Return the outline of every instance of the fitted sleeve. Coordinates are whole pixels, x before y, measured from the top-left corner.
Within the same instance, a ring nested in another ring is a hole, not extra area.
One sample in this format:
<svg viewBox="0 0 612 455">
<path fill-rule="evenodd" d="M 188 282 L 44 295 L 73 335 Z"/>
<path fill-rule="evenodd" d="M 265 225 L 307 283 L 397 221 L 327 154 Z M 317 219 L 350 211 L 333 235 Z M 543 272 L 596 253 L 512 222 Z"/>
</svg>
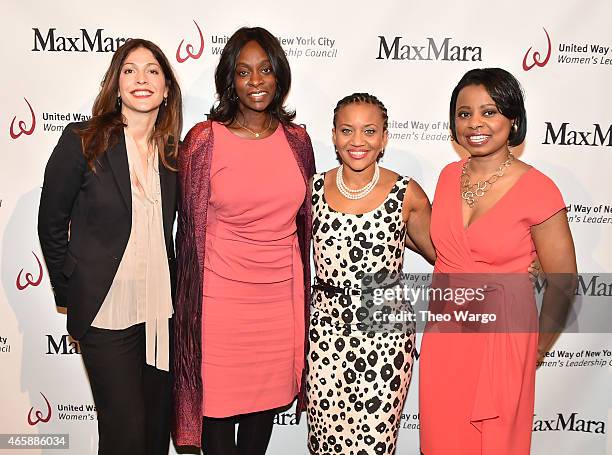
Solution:
<svg viewBox="0 0 612 455">
<path fill-rule="evenodd" d="M 66 259 L 69 240 L 69 229 L 72 210 L 82 185 L 84 173 L 87 169 L 87 163 L 82 151 L 81 140 L 75 130 L 76 124 L 70 123 L 65 128 L 46 165 L 38 215 L 38 233 L 42 251 L 47 266 L 56 304 L 63 307 L 67 305 L 66 299 L 67 279 L 62 270 Z"/>
<path fill-rule="evenodd" d="M 560 191 L 554 182 L 550 178 L 536 170 L 536 175 L 534 180 L 533 193 L 533 197 L 530 202 L 530 218 L 529 220 L 531 225 L 537 225 L 547 220 L 561 210 L 565 209 L 566 205 Z"/>
</svg>

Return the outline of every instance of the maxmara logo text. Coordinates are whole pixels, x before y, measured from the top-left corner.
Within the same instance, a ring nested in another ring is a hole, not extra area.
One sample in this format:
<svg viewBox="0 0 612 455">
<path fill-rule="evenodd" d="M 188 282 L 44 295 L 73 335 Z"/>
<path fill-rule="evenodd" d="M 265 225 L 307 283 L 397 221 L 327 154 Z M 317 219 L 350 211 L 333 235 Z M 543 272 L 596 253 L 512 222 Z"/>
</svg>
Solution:
<svg viewBox="0 0 612 455">
<path fill-rule="evenodd" d="M 576 411 L 570 414 L 566 413 L 559 413 L 553 418 L 548 419 L 535 416 L 534 415 L 533 432 L 552 431 L 567 431 L 589 433 L 605 434 L 605 422 L 581 417 Z"/>
<path fill-rule="evenodd" d="M 47 355 L 64 355 L 81 354 L 80 346 L 78 342 L 66 334 L 59 337 L 55 337 L 50 334 L 46 334 L 47 344 Z"/>
<path fill-rule="evenodd" d="M 568 122 L 564 122 L 559 124 L 555 124 L 551 122 L 545 122 L 546 127 L 544 140 L 542 144 L 547 145 L 556 144 L 554 145 L 589 146 L 603 146 L 612 147 L 612 124 L 606 125 L 602 125 L 594 122 L 590 128 L 578 128 Z"/>
<path fill-rule="evenodd" d="M 577 296 L 604 297 L 612 297 L 612 281 L 606 281 L 605 278 L 610 276 L 608 275 L 603 276 L 595 274 L 579 274 L 577 286 L 574 294 Z M 548 285 L 548 280 L 544 278 L 543 282 L 538 280 L 535 284 L 535 290 L 539 293 L 546 289 Z M 573 211 L 583 211 L 581 206 L 578 204 L 574 204 Z M 610 213 L 610 209 L 606 208 L 605 213 Z M 586 211 L 590 208 L 586 207 L 583 212 L 590 213 Z M 570 213 L 572 208 L 568 206 Z"/>
<path fill-rule="evenodd" d="M 120 37 L 112 37 L 105 33 L 104 29 L 99 28 L 94 31 L 81 28 L 79 33 L 68 35 L 58 32 L 56 28 L 50 28 L 45 30 L 37 28 L 33 28 L 34 36 L 34 44 L 31 51 L 40 52 L 113 52 L 130 38 Z"/>
<path fill-rule="evenodd" d="M 384 36 L 379 36 L 379 42 L 378 55 L 375 59 L 384 59 L 418 61 L 482 61 L 482 48 L 478 46 L 458 44 L 449 37 L 441 39 L 427 38 L 425 42 L 416 44 L 403 42 L 403 37 L 397 36 L 392 38 L 388 38 Z"/>
</svg>

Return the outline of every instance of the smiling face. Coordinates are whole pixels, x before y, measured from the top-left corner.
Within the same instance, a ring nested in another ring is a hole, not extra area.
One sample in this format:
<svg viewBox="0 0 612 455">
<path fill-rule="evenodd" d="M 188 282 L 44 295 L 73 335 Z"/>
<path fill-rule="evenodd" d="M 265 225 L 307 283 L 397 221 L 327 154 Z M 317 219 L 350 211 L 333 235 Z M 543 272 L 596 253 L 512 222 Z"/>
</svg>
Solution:
<svg viewBox="0 0 612 455">
<path fill-rule="evenodd" d="M 122 102 L 122 114 L 128 116 L 138 113 L 156 113 L 164 99 L 168 94 L 168 89 L 162 69 L 151 51 L 143 47 L 139 47 L 130 52 L 121 66 L 119 80 L 119 92 Z"/>
<path fill-rule="evenodd" d="M 463 88 L 458 94 L 455 116 L 456 134 L 458 142 L 473 156 L 485 156 L 496 153 L 508 154 L 508 139 L 512 125 L 512 121 L 500 113 L 495 103 L 483 85 L 470 85 Z"/>
<path fill-rule="evenodd" d="M 262 47 L 255 41 L 249 41 L 242 48 L 237 58 L 234 79 L 235 91 L 239 101 L 239 108 L 244 114 L 246 110 L 250 110 L 258 112 L 264 112 L 270 105 L 274 98 L 276 91 L 276 81 L 272 66 L 268 56 Z"/>
<path fill-rule="evenodd" d="M 382 112 L 376 105 L 367 103 L 352 103 L 344 106 L 337 112 L 336 125 L 332 131 L 332 141 L 336 147 L 339 157 L 344 165 L 355 171 L 362 171 L 373 165 L 387 144 L 388 135 L 384 128 Z"/>
</svg>

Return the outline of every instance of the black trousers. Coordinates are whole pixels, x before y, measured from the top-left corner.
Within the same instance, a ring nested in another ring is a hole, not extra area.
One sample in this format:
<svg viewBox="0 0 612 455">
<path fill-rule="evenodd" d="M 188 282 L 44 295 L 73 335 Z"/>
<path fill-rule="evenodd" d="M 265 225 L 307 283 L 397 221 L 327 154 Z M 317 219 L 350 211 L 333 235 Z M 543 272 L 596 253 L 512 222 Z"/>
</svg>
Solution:
<svg viewBox="0 0 612 455">
<path fill-rule="evenodd" d="M 89 378 L 98 417 L 99 455 L 167 455 L 169 450 L 171 401 L 171 383 L 170 374 L 145 364 L 145 337 L 144 324 L 139 324 L 122 330 L 110 330 L 91 327 L 80 341 L 81 353 Z"/>
</svg>

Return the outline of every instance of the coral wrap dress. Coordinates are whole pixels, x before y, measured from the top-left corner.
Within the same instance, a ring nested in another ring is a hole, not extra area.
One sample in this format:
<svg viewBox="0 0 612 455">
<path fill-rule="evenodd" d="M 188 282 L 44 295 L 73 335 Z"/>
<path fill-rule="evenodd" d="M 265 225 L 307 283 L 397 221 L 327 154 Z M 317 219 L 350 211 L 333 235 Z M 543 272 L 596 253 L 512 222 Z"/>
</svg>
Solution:
<svg viewBox="0 0 612 455">
<path fill-rule="evenodd" d="M 434 276 L 444 277 L 446 286 L 463 286 L 473 279 L 487 288 L 484 310 L 497 314 L 497 323 L 487 328 L 483 324 L 467 327 L 454 321 L 449 324 L 428 323 L 422 341 L 420 371 L 420 441 L 422 455 L 528 455 L 530 449 L 535 390 L 535 376 L 538 337 L 535 298 L 526 271 L 535 256 L 535 247 L 531 237 L 531 227 L 543 222 L 566 207 L 561 195 L 554 182 L 534 168 L 528 169 L 496 204 L 464 229 L 462 215 L 462 200 L 458 191 L 463 161 L 448 164 L 441 172 L 434 197 L 431 226 L 431 235 L 437 254 Z"/>
</svg>

